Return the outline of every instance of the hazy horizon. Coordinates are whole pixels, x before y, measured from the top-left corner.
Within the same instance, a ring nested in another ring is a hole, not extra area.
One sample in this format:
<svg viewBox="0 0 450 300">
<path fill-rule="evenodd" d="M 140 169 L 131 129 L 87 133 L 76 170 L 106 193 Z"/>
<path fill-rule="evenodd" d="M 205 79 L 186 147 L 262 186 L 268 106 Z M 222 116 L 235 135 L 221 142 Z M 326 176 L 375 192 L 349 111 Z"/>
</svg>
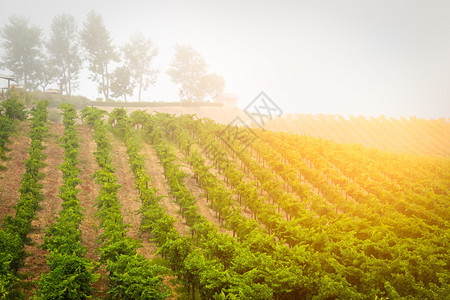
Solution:
<svg viewBox="0 0 450 300">
<path fill-rule="evenodd" d="M 19 0 L 6 4 L 0 12 L 0 27 L 4 26 L 12 14 L 28 17 L 31 24 L 40 26 L 47 38 L 52 20 L 57 14 L 66 13 L 74 15 L 80 30 L 88 12 L 93 10 L 101 14 L 116 46 L 124 45 L 133 33 L 140 31 L 159 48 L 154 65 L 161 71 L 156 84 L 143 93 L 143 101 L 173 101 L 178 99 L 178 90 L 166 73 L 173 56 L 175 44 L 189 44 L 200 52 L 209 66 L 208 70 L 223 76 L 226 82 L 225 92 L 234 93 L 239 97 L 239 107 L 243 108 L 263 90 L 286 113 L 316 113 L 354 115 L 416 116 L 426 118 L 450 117 L 450 5 L 449 1 L 363 1 L 233 1 L 221 2 L 201 1 L 130 1 L 114 3 L 107 1 L 29 1 Z M 83 70 L 79 87 L 74 93 L 95 99 L 100 96 L 94 83 L 87 79 L 88 72 Z M 137 100 L 136 94 L 128 100 Z"/>
</svg>

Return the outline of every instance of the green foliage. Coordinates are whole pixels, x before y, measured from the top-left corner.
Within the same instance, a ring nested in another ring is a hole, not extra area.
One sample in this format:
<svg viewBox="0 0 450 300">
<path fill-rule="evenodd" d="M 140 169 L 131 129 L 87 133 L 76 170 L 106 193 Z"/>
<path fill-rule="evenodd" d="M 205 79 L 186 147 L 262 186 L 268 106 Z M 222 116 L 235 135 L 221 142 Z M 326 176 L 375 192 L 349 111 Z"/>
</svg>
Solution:
<svg viewBox="0 0 450 300">
<path fill-rule="evenodd" d="M 5 145 L 8 141 L 11 134 L 14 130 L 14 120 L 24 121 L 27 117 L 27 112 L 26 112 L 24 104 L 15 97 L 11 97 L 4 101 L 0 105 L 0 161 L 8 159 L 5 154 L 9 149 Z M 1 165 L 0 166 L 0 171 L 4 170 L 7 168 Z"/>
<path fill-rule="evenodd" d="M 85 106 L 81 111 L 81 119 L 85 125 L 86 125 L 92 128 L 95 126 L 95 123 L 100 121 L 103 116 L 107 114 L 107 112 L 103 110 L 99 109 L 95 107 L 91 107 Z"/>
<path fill-rule="evenodd" d="M 131 127 L 136 128 L 141 128 L 148 122 L 149 118 L 148 114 L 141 110 L 136 110 L 131 112 L 129 118 Z"/>
<path fill-rule="evenodd" d="M 18 269 L 21 265 L 21 262 L 24 256 L 23 250 L 23 243 L 17 233 L 9 232 L 1 229 L 0 234 L 0 295 L 2 299 L 8 299 L 7 295 L 10 295 L 15 283 L 18 279 L 14 271 Z"/>
<path fill-rule="evenodd" d="M 112 287 L 109 292 L 112 297 L 116 299 L 166 299 L 171 293 L 163 283 L 163 278 L 160 274 L 166 273 L 169 271 L 163 267 L 159 266 L 150 265 L 150 262 L 143 257 L 138 255 L 120 255 L 114 260 L 108 260 L 108 270 L 110 274 L 109 276 Z"/>
<path fill-rule="evenodd" d="M 8 116 L 4 115 L 0 115 L 0 158 L 1 160 L 5 160 L 6 158 L 7 157 L 3 154 L 9 149 L 5 148 L 5 144 L 7 143 L 13 129 L 13 125 L 12 121 Z"/>
<path fill-rule="evenodd" d="M 100 225 L 104 231 L 100 238 L 100 258 L 102 262 L 106 262 L 109 273 L 110 287 L 108 292 L 111 297 L 117 299 L 165 299 L 170 293 L 162 283 L 163 279 L 160 274 L 167 271 L 163 268 L 150 265 L 143 256 L 137 254 L 137 248 L 142 246 L 140 241 L 132 239 L 126 235 L 129 226 L 123 222 L 119 200 L 116 193 L 120 187 L 112 165 L 109 153 L 111 146 L 106 135 L 106 124 L 101 120 L 102 114 L 100 110 L 85 108 L 82 112 L 82 117 L 88 119 L 94 128 L 94 137 L 97 144 L 97 149 L 95 156 L 100 169 L 95 174 L 96 182 L 102 186 L 96 200 L 97 216 L 100 220 Z M 116 109 L 111 113 L 109 121 L 116 133 L 125 139 L 128 132 L 128 122 L 125 109 Z M 131 168 L 137 169 L 135 165 Z"/>
<path fill-rule="evenodd" d="M 167 224 L 168 220 L 163 215 L 157 219 L 157 214 L 161 214 L 154 202 L 142 211 L 146 227 L 151 229 L 160 248 L 160 252 L 170 261 L 172 269 L 176 271 L 181 279 L 192 293 L 194 298 L 196 289 L 205 298 L 211 298 L 216 294 L 223 290 L 229 291 L 230 296 L 236 292 L 243 298 L 270 299 L 273 293 L 271 288 L 265 284 L 253 283 L 251 272 L 247 272 L 241 276 L 236 274 L 239 244 L 228 235 L 219 234 L 214 226 L 198 213 L 195 203 L 196 199 L 186 187 L 183 180 L 186 174 L 180 171 L 176 161 L 176 157 L 167 141 L 160 136 L 164 133 L 175 140 L 184 151 L 189 151 L 189 143 L 186 139 L 186 136 L 179 133 L 179 127 L 163 114 L 157 114 L 153 119 L 148 121 L 144 127 L 150 134 L 157 154 L 161 161 L 171 190 L 174 195 L 187 224 L 191 227 L 192 235 L 197 235 L 197 243 L 202 249 L 191 250 L 186 238 L 181 238 L 176 234 L 161 234 L 168 231 Z M 227 196 L 229 196 L 213 177 L 208 177 L 208 169 L 203 165 L 194 165 L 194 170 L 199 176 L 202 186 L 209 186 L 210 199 L 216 208 L 220 208 L 220 212 L 226 214 Z M 198 152 L 193 152 L 194 156 L 198 158 Z M 203 162 L 193 157 L 193 161 Z M 226 203 L 221 209 L 221 202 Z M 238 277 L 243 280 L 233 280 Z M 150 215 L 149 210 L 155 212 Z M 134 154 L 134 151 L 128 155 Z"/>
<path fill-rule="evenodd" d="M 77 197 L 78 191 L 76 188 L 79 182 L 78 175 L 79 169 L 77 168 L 79 147 L 75 122 L 77 115 L 74 105 L 63 104 L 60 106 L 63 111 L 63 123 L 65 127 L 64 134 L 61 141 L 65 150 L 64 163 L 58 167 L 63 171 L 63 183 L 60 188 L 59 196 L 63 201 L 62 205 L 63 209 L 59 214 L 56 223 L 47 229 L 43 245 L 44 249 L 48 250 L 50 253 L 47 257 L 47 262 L 50 268 L 50 272 L 42 275 L 38 283 L 37 299 L 86 299 L 91 297 L 92 293 L 91 284 L 97 280 L 99 276 L 95 276 L 92 271 L 95 265 L 91 260 L 84 258 L 87 249 L 81 245 L 81 234 L 79 227 L 83 219 L 83 214 Z"/>
<path fill-rule="evenodd" d="M 224 293 L 224 291 L 221 291 L 220 294 L 216 293 L 213 297 L 212 299 L 217 300 L 236 300 L 240 298 L 236 295 L 231 293 Z"/>
<path fill-rule="evenodd" d="M 14 217 L 9 215 L 2 221 L 2 229 L 0 232 L 0 291 L 4 297 L 14 297 L 12 291 L 14 282 L 17 280 L 16 273 L 19 268 L 23 263 L 23 258 L 25 257 L 24 244 L 27 240 L 27 235 L 31 228 L 31 220 L 35 215 L 35 211 L 38 206 L 38 202 L 43 198 L 40 190 L 41 186 L 38 182 L 42 175 L 39 170 L 43 165 L 41 161 L 45 158 L 42 152 L 43 147 L 42 143 L 47 129 L 45 125 L 47 121 L 47 102 L 38 102 L 36 108 L 32 110 L 32 127 L 30 132 L 31 142 L 29 149 L 29 158 L 24 162 L 25 166 L 25 172 L 22 178 L 19 199 L 15 207 L 16 212 Z"/>
<path fill-rule="evenodd" d="M 114 236 L 105 243 L 101 248 L 101 262 L 111 261 L 115 261 L 121 256 L 135 256 L 137 252 L 137 248 L 143 246 L 139 242 L 129 237 L 122 237 L 121 233 L 120 236 Z M 110 225 L 109 230 L 116 229 L 116 228 Z M 118 230 L 122 230 L 119 227 Z M 118 241 L 112 241 L 113 239 Z"/>
<path fill-rule="evenodd" d="M 296 299 L 368 299 L 401 298 L 440 299 L 448 289 L 448 277 L 442 275 L 446 273 L 448 250 L 447 218 L 444 202 L 447 192 L 425 180 L 427 175 L 437 182 L 448 183 L 448 173 L 443 172 L 439 165 L 446 162 L 409 162 L 428 174 L 414 173 L 419 189 L 408 181 L 408 168 L 397 163 L 405 158 L 350 147 L 331 145 L 323 140 L 258 130 L 259 138 L 248 147 L 250 134 L 243 129 L 225 132 L 223 126 L 189 116 L 175 117 L 164 113 L 147 117 L 142 130 L 153 144 L 181 213 L 190 229 L 196 246 L 187 256 L 174 255 L 185 263 L 172 263 L 181 280 L 192 293 L 199 291 L 204 298 L 221 297 Z M 185 174 L 179 170 L 178 159 L 172 151 L 173 144 L 185 155 L 194 173 L 194 178 L 202 189 L 220 221 L 237 236 L 237 242 L 216 234 L 214 228 L 209 229 L 197 211 L 194 198 L 184 186 Z M 172 245 L 178 245 L 159 232 L 163 227 L 158 220 L 158 208 L 152 208 L 152 213 L 143 212 L 145 228 L 151 229 L 163 255 L 170 259 Z M 255 220 L 247 220 L 240 212 L 250 209 Z M 388 157 L 397 169 L 388 168 L 382 161 Z M 237 195 L 237 200 L 231 200 L 228 190 Z M 214 176 L 210 169 L 214 167 L 221 177 Z M 255 178 L 248 185 L 245 177 Z M 161 223 L 171 221 L 160 216 Z M 434 198 L 432 206 L 426 197 Z M 342 172 L 332 166 L 337 163 Z M 351 159 L 357 159 L 361 163 L 355 164 Z M 211 162 L 207 166 L 205 156 Z M 349 178 L 344 176 L 347 170 Z"/>
<path fill-rule="evenodd" d="M 108 123 L 113 127 L 113 131 L 117 136 L 123 140 L 125 139 L 129 131 L 129 123 L 126 110 L 122 107 L 123 108 L 115 108 L 109 115 Z"/>
<path fill-rule="evenodd" d="M 22 102 L 17 99 L 13 98 L 9 98 L 1 103 L 1 106 L 3 110 L 5 115 L 9 117 L 11 119 L 17 119 L 21 121 L 25 120 L 27 118 L 27 114 L 25 106 Z"/>
<path fill-rule="evenodd" d="M 92 289 L 91 284 L 99 278 L 92 273 L 94 267 L 93 263 L 76 254 L 64 254 L 56 252 L 52 252 L 48 258 L 48 263 L 50 267 L 50 272 L 46 274 L 43 274 L 39 282 L 39 288 L 37 292 L 37 299 L 88 299 L 92 294 Z"/>
</svg>

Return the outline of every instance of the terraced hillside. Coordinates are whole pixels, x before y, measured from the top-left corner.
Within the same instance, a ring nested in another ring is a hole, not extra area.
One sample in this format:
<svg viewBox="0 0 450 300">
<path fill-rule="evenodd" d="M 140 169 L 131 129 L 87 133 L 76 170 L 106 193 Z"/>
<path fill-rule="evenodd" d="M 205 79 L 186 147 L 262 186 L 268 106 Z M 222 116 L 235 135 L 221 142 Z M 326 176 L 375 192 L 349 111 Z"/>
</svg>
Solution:
<svg viewBox="0 0 450 300">
<path fill-rule="evenodd" d="M 444 156 L 406 155 L 283 132 L 230 127 L 191 115 L 176 116 L 164 113 L 128 112 L 124 109 L 115 109 L 107 113 L 97 108 L 85 108 L 77 113 L 71 105 L 62 105 L 63 125 L 46 122 L 45 105 L 41 103 L 31 119 L 15 125 L 15 134 L 11 126 L 5 164 L 7 175 L 0 179 L 3 224 L 0 233 L 0 256 L 4 267 L 0 271 L 2 297 L 11 299 L 36 297 L 40 299 L 81 299 L 85 297 L 124 299 L 419 299 L 445 299 L 450 292 L 449 262 L 450 210 L 450 159 Z M 28 231 L 13 232 L 18 224 L 25 224 Z M 23 178 L 22 182 L 13 179 L 14 175 Z M 42 137 L 42 145 L 33 141 Z M 28 156 L 22 149 L 29 146 Z"/>
</svg>

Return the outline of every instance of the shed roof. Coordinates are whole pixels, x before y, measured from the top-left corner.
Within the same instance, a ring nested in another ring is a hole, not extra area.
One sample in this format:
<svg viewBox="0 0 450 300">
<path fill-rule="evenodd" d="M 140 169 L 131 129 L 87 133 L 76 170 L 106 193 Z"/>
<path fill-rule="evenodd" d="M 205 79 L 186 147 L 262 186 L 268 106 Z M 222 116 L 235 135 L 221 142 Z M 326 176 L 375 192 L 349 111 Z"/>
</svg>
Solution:
<svg viewBox="0 0 450 300">
<path fill-rule="evenodd" d="M 0 74 L 0 79 L 5 79 L 9 80 L 16 81 L 16 78 L 10 75 L 8 75 Z"/>
</svg>

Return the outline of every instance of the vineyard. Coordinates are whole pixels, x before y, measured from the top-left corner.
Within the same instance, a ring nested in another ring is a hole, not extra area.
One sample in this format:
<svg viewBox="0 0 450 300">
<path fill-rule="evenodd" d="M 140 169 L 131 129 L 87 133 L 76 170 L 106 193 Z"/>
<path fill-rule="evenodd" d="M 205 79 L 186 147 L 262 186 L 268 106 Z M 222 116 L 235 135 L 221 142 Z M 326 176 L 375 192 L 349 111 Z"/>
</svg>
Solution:
<svg viewBox="0 0 450 300">
<path fill-rule="evenodd" d="M 395 153 L 365 147 L 360 144 L 345 144 L 317 137 L 242 127 L 231 127 L 194 115 L 175 115 L 117 108 L 108 113 L 96 107 L 86 107 L 78 112 L 72 104 L 60 105 L 61 124 L 48 121 L 48 102 L 40 101 L 28 112 L 18 101 L 11 99 L 2 103 L 0 123 L 0 153 L 1 159 L 0 200 L 3 204 L 0 213 L 0 299 L 86 299 L 91 298 L 130 299 L 444 299 L 450 295 L 450 163 L 446 138 L 417 128 L 429 126 L 419 121 L 398 121 L 399 128 L 429 137 L 432 143 L 417 150 L 420 155 Z M 433 127 L 449 126 L 446 120 L 435 120 Z M 405 142 L 405 150 L 413 144 L 414 137 Z M 358 136 L 367 128 L 359 126 Z"/>
<path fill-rule="evenodd" d="M 287 117 L 279 118 L 268 121 L 267 128 L 271 130 L 288 132 L 316 137 L 334 141 L 340 143 L 357 143 L 369 147 L 401 153 L 421 155 L 444 155 L 448 157 L 450 154 L 450 122 L 445 118 L 427 120 L 415 117 L 395 119 L 383 116 L 366 118 L 362 116 L 351 116 L 347 118 L 337 115 L 310 115 L 303 114 L 299 115 L 287 115 Z"/>
</svg>

